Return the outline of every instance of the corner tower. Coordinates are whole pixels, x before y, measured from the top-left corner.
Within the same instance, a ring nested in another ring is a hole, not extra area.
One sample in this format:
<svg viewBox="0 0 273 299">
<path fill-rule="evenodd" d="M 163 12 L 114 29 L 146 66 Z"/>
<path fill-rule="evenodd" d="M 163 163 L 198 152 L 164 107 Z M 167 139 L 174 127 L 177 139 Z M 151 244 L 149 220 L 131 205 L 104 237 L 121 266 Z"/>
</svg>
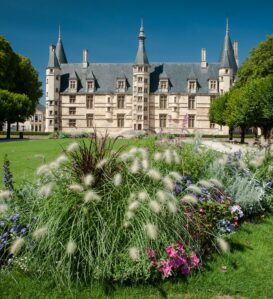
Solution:
<svg viewBox="0 0 273 299">
<path fill-rule="evenodd" d="M 219 79 L 219 90 L 221 95 L 230 89 L 234 83 L 236 73 L 238 68 L 235 56 L 234 49 L 232 45 L 229 33 L 228 17 L 226 23 L 226 32 L 224 40 L 223 48 L 220 57 Z"/>
<path fill-rule="evenodd" d="M 143 21 L 141 21 L 141 25 L 140 30 L 138 37 L 139 42 L 137 54 L 135 60 L 133 67 L 133 112 L 132 110 L 133 116 L 133 126 L 134 130 L 143 130 L 149 128 L 149 110 L 150 76 L 150 67 L 145 47 L 145 39 L 146 39 L 144 31 Z"/>
</svg>

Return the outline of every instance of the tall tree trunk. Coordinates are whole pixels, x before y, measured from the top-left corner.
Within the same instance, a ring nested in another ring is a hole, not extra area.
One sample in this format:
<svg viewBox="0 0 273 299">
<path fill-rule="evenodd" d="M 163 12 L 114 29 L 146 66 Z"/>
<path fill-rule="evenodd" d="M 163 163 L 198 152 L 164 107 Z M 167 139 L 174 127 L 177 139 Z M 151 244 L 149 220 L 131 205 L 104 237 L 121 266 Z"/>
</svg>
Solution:
<svg viewBox="0 0 273 299">
<path fill-rule="evenodd" d="M 244 126 L 239 127 L 241 128 L 241 139 L 240 143 L 243 144 L 245 143 L 245 135 L 246 127 Z"/>
<path fill-rule="evenodd" d="M 11 124 L 8 120 L 7 125 L 7 131 L 6 138 L 9 139 L 10 139 L 11 131 Z"/>
<path fill-rule="evenodd" d="M 255 141 L 257 144 L 258 140 L 258 127 L 256 126 L 255 125 L 254 130 Z"/>
<path fill-rule="evenodd" d="M 234 131 L 233 127 L 229 127 L 229 140 L 232 141 L 233 139 L 233 131 Z"/>
<path fill-rule="evenodd" d="M 19 122 L 17 120 L 16 126 L 16 130 L 18 133 L 19 129 Z"/>
</svg>

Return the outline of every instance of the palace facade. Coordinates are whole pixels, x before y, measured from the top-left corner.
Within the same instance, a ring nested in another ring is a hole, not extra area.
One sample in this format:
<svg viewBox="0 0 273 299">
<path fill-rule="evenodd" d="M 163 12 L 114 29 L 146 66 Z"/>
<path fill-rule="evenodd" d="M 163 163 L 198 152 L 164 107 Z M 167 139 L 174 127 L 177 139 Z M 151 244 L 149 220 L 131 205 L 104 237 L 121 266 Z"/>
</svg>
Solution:
<svg viewBox="0 0 273 299">
<path fill-rule="evenodd" d="M 134 63 L 88 63 L 88 49 L 83 49 L 83 58 L 81 63 L 74 64 L 68 63 L 64 49 L 60 32 L 57 44 L 49 46 L 49 61 L 46 70 L 46 123 L 45 128 L 46 132 L 60 131 L 71 132 L 93 131 L 94 126 L 98 131 L 118 133 L 128 130 L 142 130 L 161 131 L 179 134 L 186 129 L 190 133 L 197 129 L 206 134 L 226 134 L 228 129 L 209 122 L 208 114 L 210 105 L 216 96 L 229 90 L 234 83 L 238 65 L 238 44 L 236 40 L 232 46 L 227 22 L 225 37 L 219 63 L 208 63 L 206 57 L 206 49 L 201 49 L 201 60 L 197 63 L 150 63 L 145 48 L 145 36 L 143 23 L 138 36 L 139 44 Z"/>
</svg>

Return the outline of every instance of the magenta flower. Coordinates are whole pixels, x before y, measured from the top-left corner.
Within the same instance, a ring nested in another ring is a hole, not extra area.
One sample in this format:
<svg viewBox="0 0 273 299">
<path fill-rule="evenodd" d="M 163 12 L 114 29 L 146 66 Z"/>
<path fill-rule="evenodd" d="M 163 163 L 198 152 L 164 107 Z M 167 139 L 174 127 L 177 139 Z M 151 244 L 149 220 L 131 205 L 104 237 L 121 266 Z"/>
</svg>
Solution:
<svg viewBox="0 0 273 299">
<path fill-rule="evenodd" d="M 168 246 L 166 249 L 166 253 L 167 253 L 169 257 L 175 258 L 177 256 L 177 252 L 176 251 L 172 245 Z"/>
<path fill-rule="evenodd" d="M 199 265 L 200 261 L 200 260 L 194 252 L 193 252 L 190 257 L 191 265 L 191 266 L 195 268 L 196 267 Z"/>
<path fill-rule="evenodd" d="M 188 263 L 187 262 L 186 256 L 175 256 L 177 257 L 173 258 L 171 262 L 174 269 L 177 269 L 182 266 Z"/>
<path fill-rule="evenodd" d="M 161 261 L 161 266 L 159 271 L 162 272 L 164 277 L 166 278 L 171 276 L 172 274 L 172 266 L 170 261 L 168 260 L 164 261 Z"/>
<path fill-rule="evenodd" d="M 181 273 L 184 275 L 188 275 L 190 272 L 190 267 L 187 265 L 186 265 L 181 269 Z"/>
<path fill-rule="evenodd" d="M 177 241 L 176 240 L 177 248 L 182 254 L 185 252 L 184 247 L 182 243 L 183 242 Z"/>
</svg>

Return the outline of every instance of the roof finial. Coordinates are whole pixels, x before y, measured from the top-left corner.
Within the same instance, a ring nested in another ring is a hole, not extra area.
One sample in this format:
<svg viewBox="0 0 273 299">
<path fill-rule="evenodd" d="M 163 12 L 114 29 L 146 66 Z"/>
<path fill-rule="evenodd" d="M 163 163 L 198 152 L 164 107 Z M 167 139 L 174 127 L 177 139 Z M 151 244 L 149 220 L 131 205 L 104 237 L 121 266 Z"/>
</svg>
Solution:
<svg viewBox="0 0 273 299">
<path fill-rule="evenodd" d="M 229 21 L 227 16 L 226 18 L 226 33 L 230 32 L 229 31 Z"/>
<path fill-rule="evenodd" d="M 59 23 L 59 32 L 58 37 L 60 41 L 61 38 L 61 27 Z"/>
<path fill-rule="evenodd" d="M 141 28 L 144 28 L 143 19 L 142 17 L 141 20 Z"/>
</svg>

